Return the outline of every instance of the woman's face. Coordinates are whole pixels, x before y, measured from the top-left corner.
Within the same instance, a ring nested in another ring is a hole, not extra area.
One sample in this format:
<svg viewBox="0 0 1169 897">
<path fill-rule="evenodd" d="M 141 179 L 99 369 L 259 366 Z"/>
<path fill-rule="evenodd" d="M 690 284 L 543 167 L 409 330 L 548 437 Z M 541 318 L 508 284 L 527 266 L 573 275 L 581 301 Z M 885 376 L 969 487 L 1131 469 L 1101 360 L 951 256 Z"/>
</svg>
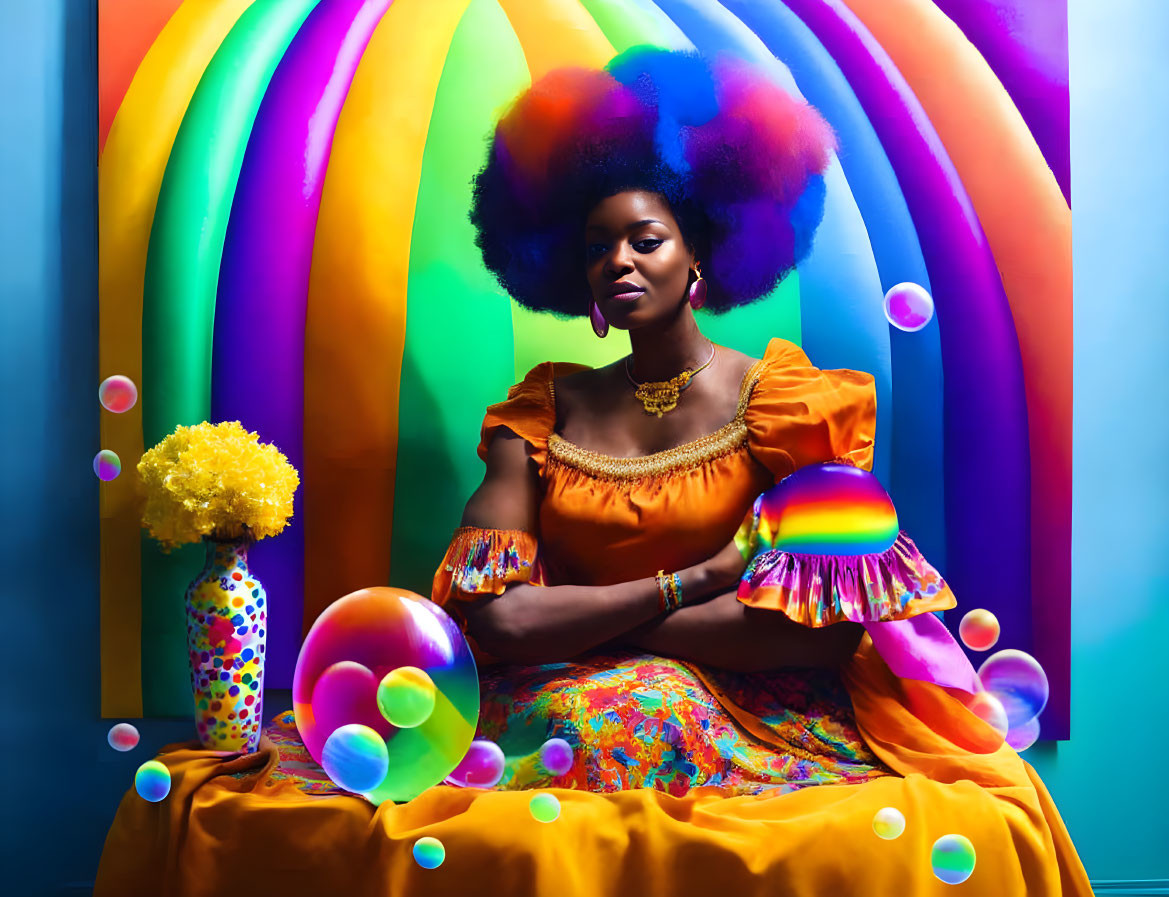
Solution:
<svg viewBox="0 0 1169 897">
<path fill-rule="evenodd" d="M 664 199 L 657 194 L 646 191 L 627 191 L 606 198 L 595 206 L 587 217 L 584 236 L 587 277 L 593 298 L 610 325 L 627 330 L 673 316 L 686 294 L 693 255 L 684 242 L 677 222 Z"/>
</svg>

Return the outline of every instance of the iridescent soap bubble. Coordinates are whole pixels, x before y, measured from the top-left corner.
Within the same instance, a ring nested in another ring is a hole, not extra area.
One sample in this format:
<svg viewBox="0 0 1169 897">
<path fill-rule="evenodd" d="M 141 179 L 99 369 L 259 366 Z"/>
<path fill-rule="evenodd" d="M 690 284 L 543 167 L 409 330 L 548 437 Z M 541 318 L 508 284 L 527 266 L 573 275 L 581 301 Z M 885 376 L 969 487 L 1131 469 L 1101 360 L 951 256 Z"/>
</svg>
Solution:
<svg viewBox="0 0 1169 897">
<path fill-rule="evenodd" d="M 998 697 L 990 692 L 982 691 L 972 696 L 967 703 L 967 708 L 1002 736 L 1005 737 L 1009 729 L 1009 724 L 1006 710 Z"/>
<path fill-rule="evenodd" d="M 121 472 L 121 460 L 115 452 L 103 449 L 96 454 L 93 461 L 93 468 L 96 475 L 103 481 L 110 481 L 116 478 Z"/>
<path fill-rule="evenodd" d="M 887 840 L 897 839 L 905 830 L 905 817 L 897 808 L 886 807 L 879 810 L 874 816 L 872 823 L 873 830 L 881 838 Z"/>
<path fill-rule="evenodd" d="M 101 405 L 108 410 L 115 413 L 122 413 L 130 409 L 135 405 L 138 395 L 137 388 L 131 379 L 122 375 L 114 375 L 105 379 L 99 386 L 98 395 Z"/>
<path fill-rule="evenodd" d="M 393 725 L 401 729 L 414 728 L 425 722 L 433 714 L 436 698 L 436 688 L 434 682 L 426 672 L 414 666 L 401 666 L 388 673 L 380 682 L 377 692 L 377 704 L 383 716 Z"/>
<path fill-rule="evenodd" d="M 445 848 L 441 841 L 435 838 L 427 836 L 418 839 L 413 846 L 413 856 L 417 863 L 424 868 L 432 869 L 442 864 L 445 859 Z"/>
<path fill-rule="evenodd" d="M 933 317 L 934 305 L 931 295 L 920 285 L 910 282 L 903 282 L 892 287 L 885 293 L 884 306 L 885 315 L 890 324 L 905 332 L 916 332 L 925 327 Z"/>
<path fill-rule="evenodd" d="M 1007 743 L 1018 752 L 1025 751 L 1037 741 L 1040 733 L 1040 726 L 1038 716 L 1020 726 L 1009 729 L 1006 738 Z"/>
<path fill-rule="evenodd" d="M 931 851 L 931 865 L 936 878 L 949 884 L 958 884 L 968 879 L 974 870 L 976 859 L 974 847 L 969 839 L 960 834 L 947 834 L 936 840 Z"/>
<path fill-rule="evenodd" d="M 138 745 L 140 738 L 139 732 L 133 725 L 126 723 L 120 723 L 113 726 L 108 732 L 107 739 L 110 746 L 116 750 L 124 752 L 131 750 Z"/>
<path fill-rule="evenodd" d="M 573 760 L 573 750 L 569 742 L 560 738 L 552 738 L 545 742 L 538 751 L 538 759 L 540 764 L 549 775 L 558 776 L 565 774 L 572 768 Z"/>
<path fill-rule="evenodd" d="M 322 766 L 329 778 L 345 790 L 360 794 L 371 791 L 381 784 L 387 774 L 389 761 L 385 740 L 370 727 L 360 724 L 347 724 L 335 730 L 326 740 L 322 754 Z"/>
<path fill-rule="evenodd" d="M 302 645 L 293 678 L 292 702 L 297 728 L 310 755 L 320 763 L 325 741 L 335 728 L 359 722 L 382 735 L 389 755 L 389 770 L 380 786 L 361 795 L 373 803 L 409 801 L 425 790 L 444 781 L 466 755 L 474 736 L 480 710 L 480 692 L 477 671 L 469 646 L 457 622 L 439 606 L 413 592 L 392 587 L 373 587 L 342 596 L 317 617 Z M 409 666 L 423 671 L 436 687 L 434 710 L 422 724 L 411 728 L 395 727 L 381 715 L 377 701 L 378 686 L 390 672 Z"/>
<path fill-rule="evenodd" d="M 972 650 L 982 651 L 987 650 L 996 644 L 1000 635 L 1000 628 L 997 619 L 993 613 L 984 609 L 974 609 L 964 615 L 959 625 L 959 635 L 965 645 Z"/>
<path fill-rule="evenodd" d="M 1049 695 L 1049 684 L 1045 673 L 1040 665 L 1031 655 L 1016 649 L 1006 649 L 994 653 L 984 661 L 978 671 L 978 676 L 984 688 L 993 694 L 1001 701 L 1006 712 L 1008 728 L 1016 728 L 1036 717 L 1045 708 Z"/>
<path fill-rule="evenodd" d="M 142 764 L 136 772 L 134 781 L 137 793 L 144 799 L 151 802 L 158 802 L 167 797 L 171 788 L 171 775 L 168 768 L 160 762 L 155 760 L 150 760 Z"/>
<path fill-rule="evenodd" d="M 528 804 L 532 816 L 538 821 L 549 823 L 554 821 L 560 816 L 560 802 L 554 795 L 542 792 L 533 796 Z"/>
<path fill-rule="evenodd" d="M 456 768 L 445 780 L 448 784 L 465 787 L 493 788 L 502 778 L 505 771 L 506 759 L 503 751 L 496 743 L 485 739 L 475 739 L 471 744 L 466 755 Z"/>
</svg>

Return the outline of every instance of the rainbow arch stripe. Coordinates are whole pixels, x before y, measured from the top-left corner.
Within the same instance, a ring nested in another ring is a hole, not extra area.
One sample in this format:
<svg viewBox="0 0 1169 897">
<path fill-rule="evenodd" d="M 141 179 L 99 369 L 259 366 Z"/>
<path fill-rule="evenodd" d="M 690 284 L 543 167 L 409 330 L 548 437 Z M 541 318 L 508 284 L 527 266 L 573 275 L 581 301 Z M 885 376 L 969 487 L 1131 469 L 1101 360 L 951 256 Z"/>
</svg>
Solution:
<svg viewBox="0 0 1169 897">
<path fill-rule="evenodd" d="M 894 500 L 902 526 L 953 586 L 961 612 L 985 606 L 1001 620 L 1004 644 L 1034 653 L 1052 682 L 1043 736 L 1068 735 L 1071 465 L 1071 224 L 1067 167 L 1066 24 L 1026 16 L 1026 0 L 235 0 L 101 2 L 100 6 L 100 378 L 123 373 L 139 383 L 141 402 L 125 415 L 102 414 L 101 443 L 129 463 L 179 424 L 236 418 L 280 447 L 303 474 L 292 523 L 280 537 L 256 544 L 250 557 L 272 600 L 268 683 L 288 687 L 302 634 L 332 599 L 360 588 L 387 583 L 423 592 L 482 469 L 474 451 L 483 409 L 534 364 L 549 357 L 599 365 L 628 351 L 622 338 L 596 341 L 584 321 L 564 322 L 522 310 L 497 288 L 478 260 L 466 217 L 470 185 L 498 111 L 536 76 L 565 63 L 597 66 L 637 43 L 736 53 L 765 67 L 780 85 L 818 105 L 841 137 L 842 152 L 829 169 L 825 220 L 810 258 L 765 301 L 702 324 L 713 339 L 758 356 L 773 335 L 795 340 L 821 365 L 873 372 L 878 390 L 877 476 Z M 100 484 L 102 707 L 105 716 L 186 715 L 189 703 L 180 595 L 202 562 L 199 546 L 164 556 L 138 529 L 131 476 Z M 935 295 L 936 319 L 915 335 L 891 329 L 880 314 L 883 290 L 905 279 L 921 283 Z"/>
</svg>

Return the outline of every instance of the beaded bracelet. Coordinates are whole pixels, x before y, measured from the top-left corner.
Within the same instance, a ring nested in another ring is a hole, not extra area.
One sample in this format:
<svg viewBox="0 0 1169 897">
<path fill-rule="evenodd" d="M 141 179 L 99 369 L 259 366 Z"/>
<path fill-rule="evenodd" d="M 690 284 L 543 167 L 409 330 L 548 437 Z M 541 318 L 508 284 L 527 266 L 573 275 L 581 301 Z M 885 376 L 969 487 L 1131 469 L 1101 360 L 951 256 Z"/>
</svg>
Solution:
<svg viewBox="0 0 1169 897">
<path fill-rule="evenodd" d="M 678 609 L 681 605 L 681 579 L 678 573 L 665 574 L 663 570 L 659 570 L 655 576 L 659 590 L 659 607 L 663 613 Z"/>
</svg>

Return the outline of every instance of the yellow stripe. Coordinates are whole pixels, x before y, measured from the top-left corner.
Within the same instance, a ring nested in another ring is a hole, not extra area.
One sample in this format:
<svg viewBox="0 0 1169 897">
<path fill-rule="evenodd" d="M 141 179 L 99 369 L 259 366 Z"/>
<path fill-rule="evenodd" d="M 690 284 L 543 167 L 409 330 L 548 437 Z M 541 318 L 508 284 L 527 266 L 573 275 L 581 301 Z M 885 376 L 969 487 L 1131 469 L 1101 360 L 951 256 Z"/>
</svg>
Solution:
<svg viewBox="0 0 1169 897">
<path fill-rule="evenodd" d="M 122 373 L 138 383 L 141 396 L 151 385 L 142 383 L 141 318 L 146 255 L 160 184 L 180 122 L 205 68 L 230 29 L 254 0 L 210 0 L 183 4 L 165 26 L 139 66 L 110 129 L 99 168 L 99 379 Z M 135 495 L 136 465 L 143 451 L 141 400 L 131 410 L 119 415 L 101 412 L 101 446 L 119 454 L 124 470 L 119 478 L 101 485 L 100 509 L 101 692 L 103 716 L 139 717 L 142 711 L 140 626 L 141 622 L 140 523 Z"/>
<path fill-rule="evenodd" d="M 304 469 L 305 498 L 305 630 L 328 604 L 351 590 L 388 583 L 398 436 L 399 392 L 406 320 L 406 292 L 417 190 L 433 104 L 449 44 L 469 0 L 396 0 L 374 34 L 360 63 L 338 122 L 323 191 L 314 248 L 306 324 Z"/>
</svg>

